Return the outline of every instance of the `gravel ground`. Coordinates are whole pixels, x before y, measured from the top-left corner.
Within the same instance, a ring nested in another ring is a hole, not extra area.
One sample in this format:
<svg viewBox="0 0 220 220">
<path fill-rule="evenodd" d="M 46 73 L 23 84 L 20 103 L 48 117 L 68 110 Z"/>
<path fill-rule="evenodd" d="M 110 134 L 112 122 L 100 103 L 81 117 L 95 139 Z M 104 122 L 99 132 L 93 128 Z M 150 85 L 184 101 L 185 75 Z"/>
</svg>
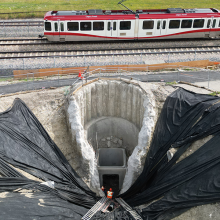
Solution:
<svg viewBox="0 0 220 220">
<path fill-rule="evenodd" d="M 2 38 L 9 37 L 7 38 L 18 37 L 38 37 L 39 34 L 43 34 L 44 28 L 43 26 L 29 26 L 7 27 L 1 26 L 0 29 L 0 39 Z M 0 20 L 0 24 L 2 24 L 4 22 L 9 21 L 11 22 L 16 21 L 14 22 L 20 21 L 25 22 L 37 20 L 36 21 L 44 20 L 39 18 L 37 19 L 18 19 L 4 20 Z"/>
<path fill-rule="evenodd" d="M 11 70 L 24 69 L 44 69 L 48 68 L 69 67 L 92 66 L 118 65 L 135 64 L 152 64 L 163 63 L 182 62 L 198 60 L 220 61 L 220 53 L 207 53 L 199 54 L 192 53 L 188 54 L 166 54 L 148 55 L 118 56 L 106 57 L 108 56 L 76 57 L 65 57 L 43 58 L 37 58 L 5 59 L 1 60 L 0 65 L 0 75 L 5 75 L 2 73 L 7 72 L 13 74 Z"/>
</svg>

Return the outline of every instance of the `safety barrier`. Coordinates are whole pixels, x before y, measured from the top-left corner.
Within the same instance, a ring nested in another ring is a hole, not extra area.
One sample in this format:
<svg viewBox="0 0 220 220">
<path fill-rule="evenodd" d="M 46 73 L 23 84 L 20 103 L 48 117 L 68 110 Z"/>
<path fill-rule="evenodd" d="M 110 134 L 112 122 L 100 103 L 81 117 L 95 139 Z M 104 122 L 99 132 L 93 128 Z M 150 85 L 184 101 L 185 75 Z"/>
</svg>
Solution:
<svg viewBox="0 0 220 220">
<path fill-rule="evenodd" d="M 175 63 L 165 63 L 149 65 L 141 64 L 143 65 L 118 65 L 96 66 L 81 67 L 61 68 L 40 69 L 22 70 L 14 70 L 13 73 L 15 78 L 24 78 L 26 74 L 31 74 L 35 77 L 39 77 L 55 75 L 72 74 L 77 74 L 81 71 L 82 73 L 86 70 L 88 71 L 86 72 L 99 73 L 102 71 L 109 72 L 116 72 L 118 73 L 126 71 L 130 72 L 135 71 L 145 71 L 143 72 L 154 71 L 164 69 L 171 70 L 179 68 L 190 68 L 188 67 L 203 68 L 209 66 L 217 65 L 220 63 L 218 62 L 212 62 L 208 60 L 200 60 L 198 61 L 179 62 Z"/>
</svg>

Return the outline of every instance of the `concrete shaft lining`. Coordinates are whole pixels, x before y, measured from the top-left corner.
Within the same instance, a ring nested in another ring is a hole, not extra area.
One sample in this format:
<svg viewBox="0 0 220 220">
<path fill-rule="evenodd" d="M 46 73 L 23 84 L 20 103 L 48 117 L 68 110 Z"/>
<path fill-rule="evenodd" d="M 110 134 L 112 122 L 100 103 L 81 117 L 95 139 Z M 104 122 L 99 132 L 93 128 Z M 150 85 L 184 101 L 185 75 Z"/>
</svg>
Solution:
<svg viewBox="0 0 220 220">
<path fill-rule="evenodd" d="M 83 87 L 72 94 L 72 92 L 76 90 L 77 86 L 71 89 L 71 93 L 68 97 L 67 117 L 70 127 L 71 135 L 72 137 L 73 149 L 78 151 L 81 156 L 81 167 L 83 175 L 89 183 L 90 188 L 100 194 L 100 186 L 97 162 L 95 158 L 95 153 L 93 147 L 89 144 L 90 138 L 94 139 L 91 142 L 94 147 L 99 142 L 102 137 L 114 135 L 119 142 L 121 137 L 124 142 L 121 146 L 129 152 L 128 167 L 122 188 L 122 192 L 127 190 L 139 175 L 143 167 L 143 162 L 149 146 L 151 135 L 155 124 L 154 97 L 150 89 L 136 83 L 134 84 L 124 80 L 99 80 Z M 101 134 L 97 135 L 96 136 L 96 132 Z"/>
<path fill-rule="evenodd" d="M 103 149 L 98 149 L 98 166 L 103 167 L 107 167 L 111 166 L 115 167 L 119 166 L 120 167 L 125 167 L 126 165 L 126 160 L 125 151 L 124 149 L 116 148 L 109 148 L 111 149 L 105 148 L 101 148 Z"/>
<path fill-rule="evenodd" d="M 98 118 L 104 116 L 108 116 L 122 118 L 127 120 L 131 122 L 136 125 L 139 130 L 142 125 L 144 113 L 144 109 L 143 105 L 144 99 L 144 92 L 140 87 L 129 84 L 119 81 L 99 81 L 84 87 L 79 91 L 75 94 L 75 98 L 80 108 L 81 122 L 83 126 L 84 126 L 93 119 Z"/>
</svg>

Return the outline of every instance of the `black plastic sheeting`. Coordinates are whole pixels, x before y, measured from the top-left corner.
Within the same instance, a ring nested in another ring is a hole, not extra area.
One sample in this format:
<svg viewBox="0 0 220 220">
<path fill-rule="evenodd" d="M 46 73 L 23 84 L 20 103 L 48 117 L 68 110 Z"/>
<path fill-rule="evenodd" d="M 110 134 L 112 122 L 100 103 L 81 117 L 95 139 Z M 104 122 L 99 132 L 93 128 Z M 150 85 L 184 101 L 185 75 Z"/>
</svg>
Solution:
<svg viewBox="0 0 220 220">
<path fill-rule="evenodd" d="M 194 206 L 220 201 L 220 173 L 219 175 L 220 164 L 220 98 L 208 95 L 196 94 L 182 89 L 178 89 L 167 98 L 156 126 L 153 138 L 143 171 L 130 189 L 121 196 L 126 202 L 132 206 L 136 206 L 152 202 L 158 200 L 141 211 L 145 219 L 169 219 Z M 191 144 L 195 141 L 210 135 L 214 135 L 209 141 L 189 156 L 177 163 L 176 162 L 185 151 L 190 149 Z M 168 163 L 167 152 L 172 147 L 179 149 Z"/>
<path fill-rule="evenodd" d="M 33 198 L 37 192 L 37 194 L 46 195 L 50 198 L 56 198 L 57 203 L 57 207 L 59 207 L 59 203 L 67 204 L 67 201 L 71 203 L 71 210 L 78 210 L 74 213 L 82 217 L 97 201 L 96 195 L 88 187 L 72 168 L 62 153 L 50 137 L 34 115 L 20 99 L 15 99 L 12 107 L 6 111 L 0 114 L 0 175 L 2 176 L 0 179 L 0 192 L 15 192 L 8 198 L 3 198 L 3 204 L 5 200 L 10 204 L 9 199 L 12 203 L 18 198 L 18 210 L 14 208 L 14 212 L 20 213 L 19 203 L 22 208 L 23 204 L 19 200 L 23 201 L 27 206 L 27 208 L 34 204 L 39 206 L 39 211 L 42 209 L 34 198 L 28 202 L 24 201 L 25 197 L 18 196 L 19 190 L 31 190 L 34 192 L 32 196 Z M 15 170 L 12 166 L 20 169 L 44 181 L 55 181 L 55 189 L 53 189 L 41 184 L 37 181 L 30 180 Z M 21 219 L 33 219 L 30 211 L 30 215 L 26 215 Z M 0 211 L 6 212 L 5 206 L 0 206 Z M 47 216 L 53 216 L 55 212 L 50 214 L 50 209 L 46 209 L 48 210 Z M 48 199 L 49 203 L 53 204 L 53 199 Z M 3 219 L 10 219 L 10 211 L 7 218 Z M 64 210 L 56 207 L 56 213 L 59 209 Z M 44 214 L 39 214 L 44 219 Z M 8 205 L 8 211 L 12 208 Z M 60 213 L 60 217 L 64 214 Z M 75 215 L 71 214 L 69 217 Z"/>
<path fill-rule="evenodd" d="M 196 94 L 179 88 L 167 98 L 157 123 L 145 165 L 142 173 L 129 190 L 120 196 L 132 207 L 136 207 L 140 205 L 150 203 L 140 214 L 147 220 L 159 220 L 170 219 L 194 206 L 220 201 L 220 98 L 208 95 Z M 16 99 L 10 109 L 0 114 L 0 176 L 0 200 L 1 204 L 0 209 L 1 215 L 6 219 L 79 219 L 95 204 L 98 199 L 71 167 L 66 159 L 34 115 L 20 99 Z M 132 219 L 131 215 L 122 208 L 108 214 L 98 213 L 92 219 L 128 219 Z M 183 153 L 188 150 L 193 142 L 210 135 L 214 136 L 209 141 L 189 156 L 177 163 Z M 24 176 L 12 167 L 18 168 L 44 181 L 55 181 L 55 189 L 50 188 Z M 172 147 L 178 149 L 173 158 L 168 163 L 167 152 Z"/>
</svg>

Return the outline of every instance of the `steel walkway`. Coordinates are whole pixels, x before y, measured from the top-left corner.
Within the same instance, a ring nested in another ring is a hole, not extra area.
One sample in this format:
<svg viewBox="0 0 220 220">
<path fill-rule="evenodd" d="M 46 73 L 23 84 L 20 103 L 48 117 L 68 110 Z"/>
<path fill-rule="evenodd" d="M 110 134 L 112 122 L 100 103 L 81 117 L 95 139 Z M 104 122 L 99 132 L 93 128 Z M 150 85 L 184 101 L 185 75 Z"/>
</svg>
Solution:
<svg viewBox="0 0 220 220">
<path fill-rule="evenodd" d="M 134 210 L 121 198 L 116 198 L 115 200 L 127 211 L 130 213 L 135 220 L 143 220 L 141 216 Z"/>
<path fill-rule="evenodd" d="M 101 211 L 106 212 L 109 205 L 110 205 L 111 201 L 110 199 L 106 197 L 102 197 L 87 213 L 80 219 L 84 220 L 88 220 L 91 219 L 96 212 Z"/>
</svg>

